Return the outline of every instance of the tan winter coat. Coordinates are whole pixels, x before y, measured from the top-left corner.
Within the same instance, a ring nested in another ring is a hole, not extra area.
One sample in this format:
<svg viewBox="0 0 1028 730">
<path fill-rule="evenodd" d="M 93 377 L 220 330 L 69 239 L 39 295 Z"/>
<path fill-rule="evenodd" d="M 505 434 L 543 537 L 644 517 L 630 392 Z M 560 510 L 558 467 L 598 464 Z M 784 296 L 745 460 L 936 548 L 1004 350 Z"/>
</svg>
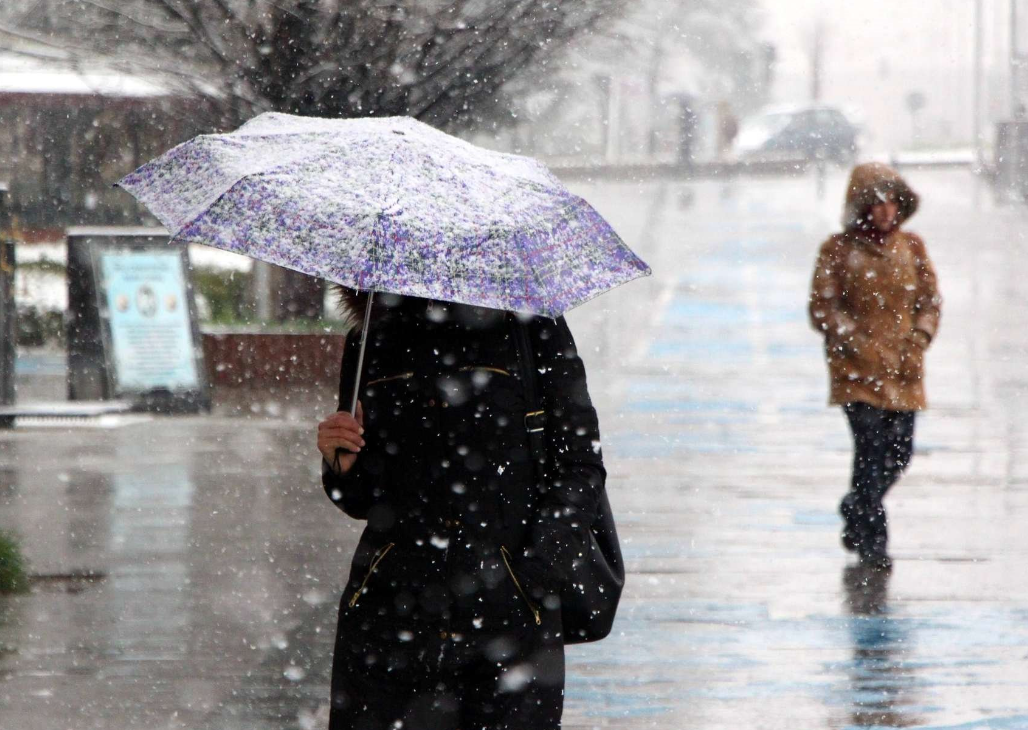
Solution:
<svg viewBox="0 0 1028 730">
<path fill-rule="evenodd" d="M 925 409 L 923 354 L 938 329 L 941 302 L 935 274 L 922 239 L 897 227 L 884 236 L 867 224 L 871 204 L 889 194 L 899 203 L 899 224 L 913 215 L 919 202 L 916 195 L 896 172 L 884 165 L 873 163 L 855 167 L 850 181 L 843 220 L 845 232 L 831 236 L 822 246 L 815 268 L 809 303 L 810 320 L 814 328 L 823 334 L 830 379 L 830 404 L 839 405 L 851 402 L 863 402 L 882 409 L 906 411 Z"/>
</svg>

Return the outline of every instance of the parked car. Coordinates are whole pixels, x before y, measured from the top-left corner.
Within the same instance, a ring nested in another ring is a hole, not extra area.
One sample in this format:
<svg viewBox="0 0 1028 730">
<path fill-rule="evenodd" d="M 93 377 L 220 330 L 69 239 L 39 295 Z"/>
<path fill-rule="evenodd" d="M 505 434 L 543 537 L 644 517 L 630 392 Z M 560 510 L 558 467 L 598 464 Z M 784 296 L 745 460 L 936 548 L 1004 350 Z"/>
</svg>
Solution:
<svg viewBox="0 0 1028 730">
<path fill-rule="evenodd" d="M 825 105 L 771 107 L 744 120 L 732 146 L 732 157 L 738 161 L 811 160 L 823 159 L 850 165 L 857 155 L 860 131 L 838 108 Z"/>
</svg>

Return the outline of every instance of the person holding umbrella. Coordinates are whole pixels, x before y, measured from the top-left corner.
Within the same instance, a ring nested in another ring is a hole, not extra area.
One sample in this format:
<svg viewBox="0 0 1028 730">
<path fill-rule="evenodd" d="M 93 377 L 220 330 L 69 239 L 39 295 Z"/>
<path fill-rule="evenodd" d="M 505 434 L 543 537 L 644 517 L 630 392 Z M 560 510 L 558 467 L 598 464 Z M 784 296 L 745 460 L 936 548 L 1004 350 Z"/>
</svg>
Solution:
<svg viewBox="0 0 1028 730">
<path fill-rule="evenodd" d="M 331 499 L 350 516 L 368 521 L 353 563 L 340 616 L 332 692 L 331 728 L 558 728 L 563 704 L 564 660 L 559 591 L 584 543 L 583 526 L 592 523 L 605 477 L 596 414 L 589 397 L 584 368 L 565 320 L 534 317 L 523 323 L 504 311 L 417 298 L 378 295 L 373 306 L 357 418 L 347 413 L 356 374 L 358 338 L 349 339 L 342 367 L 339 411 L 318 424 L 318 448 L 324 456 L 324 486 Z M 544 493 L 535 488 L 527 427 L 546 424 L 558 474 Z M 545 413 L 530 414 L 518 365 L 518 327 L 525 327 L 540 375 L 538 382 Z M 350 311 L 362 312 L 368 301 L 346 292 Z"/>
<path fill-rule="evenodd" d="M 815 266 L 809 299 L 809 316 L 814 329 L 823 336 L 830 379 L 830 404 L 842 406 L 854 438 L 854 459 L 850 489 L 839 506 L 844 522 L 842 542 L 846 549 L 857 553 L 864 564 L 885 570 L 892 564 L 887 550 L 888 530 L 883 498 L 912 460 L 915 414 L 926 407 L 923 358 L 939 326 L 941 302 L 935 272 L 921 237 L 900 228 L 917 210 L 919 198 L 898 173 L 883 164 L 869 163 L 854 167 L 848 186 L 841 233 L 831 236 L 822 246 Z"/>
<path fill-rule="evenodd" d="M 408 118 L 333 120 L 267 113 L 227 135 L 204 135 L 171 150 L 118 183 L 146 204 L 180 242 L 200 242 L 335 281 L 354 321 L 364 323 L 349 334 L 342 364 L 339 410 L 317 425 L 324 489 L 334 504 L 365 523 L 341 603 L 332 674 L 331 730 L 358 729 L 559 728 L 563 705 L 564 643 L 601 639 L 609 631 L 624 576 L 608 501 L 596 413 L 589 398 L 584 369 L 562 312 L 649 271 L 596 211 L 535 160 L 481 149 Z"/>
</svg>

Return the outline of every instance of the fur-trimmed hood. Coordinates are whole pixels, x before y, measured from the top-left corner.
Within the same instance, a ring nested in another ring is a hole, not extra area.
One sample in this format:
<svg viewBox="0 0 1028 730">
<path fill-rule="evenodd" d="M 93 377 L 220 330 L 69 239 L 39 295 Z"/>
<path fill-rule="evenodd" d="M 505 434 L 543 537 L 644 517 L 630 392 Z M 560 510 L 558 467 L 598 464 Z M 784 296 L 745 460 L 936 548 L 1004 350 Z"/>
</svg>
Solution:
<svg viewBox="0 0 1028 730">
<path fill-rule="evenodd" d="M 367 302 L 367 293 L 348 288 L 333 282 L 328 284 L 340 315 L 344 322 L 346 333 L 350 332 L 361 327 Z"/>
<path fill-rule="evenodd" d="M 899 206 L 898 224 L 902 224 L 916 213 L 919 203 L 919 197 L 896 171 L 885 164 L 873 162 L 856 166 L 852 171 L 847 189 L 842 224 L 845 229 L 859 228 L 867 225 L 869 210 L 872 205 L 885 199 L 891 194 Z"/>
</svg>

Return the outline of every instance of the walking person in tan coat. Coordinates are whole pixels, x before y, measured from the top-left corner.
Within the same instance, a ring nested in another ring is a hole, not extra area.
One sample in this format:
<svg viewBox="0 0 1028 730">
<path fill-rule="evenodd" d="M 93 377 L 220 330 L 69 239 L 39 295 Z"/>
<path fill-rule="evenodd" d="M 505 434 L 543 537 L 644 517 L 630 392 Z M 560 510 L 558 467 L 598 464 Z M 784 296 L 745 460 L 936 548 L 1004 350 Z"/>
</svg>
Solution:
<svg viewBox="0 0 1028 730">
<path fill-rule="evenodd" d="M 923 356 L 938 328 L 941 301 L 934 271 L 922 239 L 900 228 L 918 208 L 918 197 L 894 170 L 877 162 L 857 166 L 852 172 L 843 217 L 844 232 L 831 236 L 822 246 L 816 263 L 808 308 L 812 325 L 823 336 L 830 379 L 830 404 L 842 406 L 853 434 L 855 450 L 851 487 L 839 506 L 844 522 L 842 541 L 847 550 L 857 552 L 862 562 L 884 569 L 891 565 L 887 550 L 887 521 L 882 499 L 908 465 L 912 457 L 915 413 L 925 408 Z"/>
</svg>

